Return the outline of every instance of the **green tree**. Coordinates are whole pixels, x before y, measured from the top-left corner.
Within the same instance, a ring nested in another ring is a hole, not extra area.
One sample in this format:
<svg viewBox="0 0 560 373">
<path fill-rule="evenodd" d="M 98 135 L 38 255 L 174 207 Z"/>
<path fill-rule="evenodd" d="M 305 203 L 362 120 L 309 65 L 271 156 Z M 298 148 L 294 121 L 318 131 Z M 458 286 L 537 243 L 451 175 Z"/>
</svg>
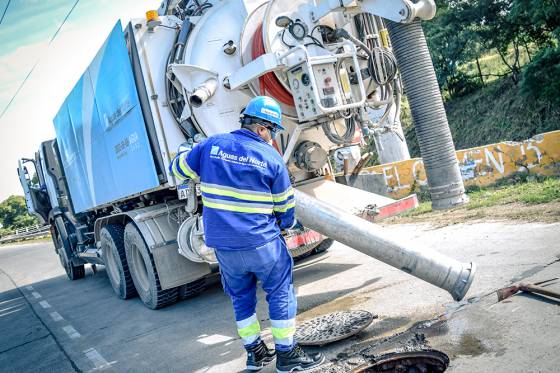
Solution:
<svg viewBox="0 0 560 373">
<path fill-rule="evenodd" d="M 554 48 L 546 48 L 540 51 L 526 68 L 523 74 L 521 85 L 522 90 L 524 94 L 534 99 L 541 100 L 545 100 L 555 105 L 560 105 L 560 47 Z"/>
<path fill-rule="evenodd" d="M 26 208 L 25 199 L 23 196 L 10 196 L 0 204 L 0 224 L 2 224 L 3 229 L 17 229 L 33 225 L 38 223 L 38 220 L 33 216 L 29 215 Z"/>
<path fill-rule="evenodd" d="M 521 84 L 522 92 L 530 98 L 547 101 L 555 105 L 560 105 L 560 100 L 559 96 L 560 86 L 560 0 L 516 0 L 512 6 L 511 19 L 525 27 L 533 43 L 537 45 L 540 49 L 523 71 Z"/>
<path fill-rule="evenodd" d="M 560 37 L 560 1 L 556 0 L 515 0 L 512 4 L 510 15 L 510 19 L 514 22 L 523 26 L 529 37 L 531 42 L 535 43 L 541 47 L 545 46 L 550 46 L 556 43 Z"/>
<path fill-rule="evenodd" d="M 502 76 L 501 71 L 488 71 L 483 74 L 478 60 L 483 54 L 497 52 L 513 81 L 517 84 L 523 72 L 521 54 L 526 52 L 531 63 L 533 58 L 531 50 L 557 47 L 560 34 L 560 0 L 554 0 L 436 0 L 438 7 L 438 14 L 435 19 L 424 24 L 440 86 L 452 96 L 458 96 L 471 91 L 478 85 L 484 85 L 484 77 L 489 75 Z M 476 62 L 477 76 L 469 76 L 459 67 L 470 62 Z"/>
<path fill-rule="evenodd" d="M 517 84 L 521 71 L 521 62 L 520 57 L 523 46 L 527 44 L 529 36 L 528 31 L 524 24 L 518 22 L 512 15 L 512 11 L 515 1 L 505 0 L 477 0 L 472 3 L 475 14 L 475 23 L 476 31 L 485 49 L 497 51 L 503 63 L 508 69 L 511 75 L 512 80 Z M 513 48 L 513 60 L 507 58 L 509 48 Z"/>
<path fill-rule="evenodd" d="M 453 97 L 467 93 L 476 87 L 477 83 L 471 80 L 458 69 L 463 64 L 478 59 L 481 54 L 481 42 L 474 26 L 476 22 L 477 12 L 470 4 L 460 0 L 443 1 L 437 0 L 438 12 L 437 16 L 434 20 L 424 23 L 424 27 L 439 83 L 441 88 L 445 90 Z M 478 83 L 484 84 L 482 73 L 479 67 L 478 72 Z"/>
</svg>

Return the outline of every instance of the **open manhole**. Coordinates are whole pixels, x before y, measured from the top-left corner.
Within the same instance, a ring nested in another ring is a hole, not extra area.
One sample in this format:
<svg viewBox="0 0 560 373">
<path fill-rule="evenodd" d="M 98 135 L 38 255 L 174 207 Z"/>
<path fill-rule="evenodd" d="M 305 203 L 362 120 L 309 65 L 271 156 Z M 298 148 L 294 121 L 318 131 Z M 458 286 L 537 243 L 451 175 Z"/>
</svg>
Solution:
<svg viewBox="0 0 560 373">
<path fill-rule="evenodd" d="M 375 358 L 375 360 L 352 370 L 351 373 L 440 373 L 445 371 L 449 364 L 449 358 L 445 353 L 434 350 L 427 350 L 425 351 L 396 352 L 380 356 Z"/>
<path fill-rule="evenodd" d="M 354 335 L 363 330 L 372 323 L 373 319 L 378 318 L 368 311 L 358 310 L 353 310 L 349 311 L 344 311 L 336 312 L 321 316 L 307 321 L 299 325 L 295 334 L 295 340 L 301 345 L 323 345 L 344 339 Z"/>
</svg>

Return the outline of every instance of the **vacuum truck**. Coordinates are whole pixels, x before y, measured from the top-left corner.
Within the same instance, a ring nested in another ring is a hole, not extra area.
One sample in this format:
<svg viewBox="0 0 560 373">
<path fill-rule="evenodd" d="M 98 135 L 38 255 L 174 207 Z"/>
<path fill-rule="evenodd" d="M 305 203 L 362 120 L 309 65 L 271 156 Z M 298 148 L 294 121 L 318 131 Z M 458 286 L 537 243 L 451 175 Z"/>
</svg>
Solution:
<svg viewBox="0 0 560 373">
<path fill-rule="evenodd" d="M 445 208 L 467 202 L 442 101 L 420 22 L 435 16 L 434 0 L 206 0 L 168 0 L 144 17 L 132 20 L 124 26 L 119 21 L 61 106 L 53 121 L 57 138 L 43 142 L 33 158 L 19 160 L 18 171 L 29 211 L 50 227 L 55 250 L 70 280 L 84 278 L 84 264 L 104 265 L 115 294 L 123 300 L 138 295 L 146 306 L 154 310 L 203 291 L 206 279 L 218 270 L 213 248 L 205 246 L 202 221 L 203 207 L 200 188 L 195 180 L 178 181 L 167 168 L 174 156 L 213 135 L 239 129 L 239 115 L 252 97 L 269 95 L 281 103 L 284 129 L 272 144 L 285 161 L 295 190 L 296 216 L 304 227 L 283 232 L 292 256 L 296 258 L 323 251 L 336 240 L 450 292 L 454 299 L 463 299 L 474 277 L 474 263 L 461 263 L 426 248 L 407 248 L 367 219 L 385 206 L 395 206 L 391 198 L 334 182 L 333 154 L 350 154 L 373 138 L 380 160 L 395 161 L 410 158 L 400 124 L 401 96 L 406 89 L 425 166 L 433 208 Z"/>
</svg>

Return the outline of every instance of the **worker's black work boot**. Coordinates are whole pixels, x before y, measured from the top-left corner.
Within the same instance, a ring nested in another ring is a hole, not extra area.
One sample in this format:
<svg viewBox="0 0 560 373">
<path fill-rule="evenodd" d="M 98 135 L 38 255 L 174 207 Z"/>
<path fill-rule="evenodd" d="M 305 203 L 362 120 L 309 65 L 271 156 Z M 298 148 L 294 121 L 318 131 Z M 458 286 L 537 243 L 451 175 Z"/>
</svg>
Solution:
<svg viewBox="0 0 560 373">
<path fill-rule="evenodd" d="M 323 354 L 319 352 L 315 353 L 306 353 L 298 344 L 290 351 L 277 351 L 277 356 L 276 367 L 278 373 L 289 373 L 297 371 L 302 371 L 314 368 L 318 366 L 324 362 L 325 358 Z"/>
<path fill-rule="evenodd" d="M 262 339 L 259 344 L 251 348 L 247 348 L 247 369 L 255 371 L 259 370 L 273 361 L 275 357 L 275 351 L 268 348 Z"/>
</svg>

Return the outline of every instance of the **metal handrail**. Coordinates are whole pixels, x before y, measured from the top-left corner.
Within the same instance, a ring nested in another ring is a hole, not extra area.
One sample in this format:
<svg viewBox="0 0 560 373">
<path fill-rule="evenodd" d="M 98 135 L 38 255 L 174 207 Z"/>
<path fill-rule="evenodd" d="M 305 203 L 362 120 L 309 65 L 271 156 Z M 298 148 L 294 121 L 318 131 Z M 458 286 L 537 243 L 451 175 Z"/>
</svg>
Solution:
<svg viewBox="0 0 560 373">
<path fill-rule="evenodd" d="M 50 225 L 43 226 L 38 224 L 37 225 L 16 229 L 13 233 L 0 238 L 0 244 L 8 243 L 16 241 L 39 237 L 48 235 L 50 231 Z"/>
</svg>

